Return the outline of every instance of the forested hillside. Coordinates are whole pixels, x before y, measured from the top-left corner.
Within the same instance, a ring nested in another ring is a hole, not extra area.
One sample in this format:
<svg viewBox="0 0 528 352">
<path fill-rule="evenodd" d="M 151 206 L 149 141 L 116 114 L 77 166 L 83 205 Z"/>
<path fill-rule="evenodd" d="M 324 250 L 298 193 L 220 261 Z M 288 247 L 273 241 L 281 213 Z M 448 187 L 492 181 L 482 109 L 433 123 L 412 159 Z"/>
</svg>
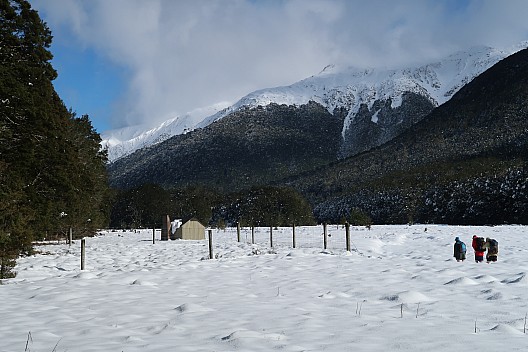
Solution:
<svg viewBox="0 0 528 352">
<path fill-rule="evenodd" d="M 400 223 L 409 221 L 468 224 L 528 223 L 528 178 L 526 166 L 528 143 L 528 50 L 526 49 L 503 60 L 465 86 L 448 102 L 436 109 L 413 128 L 387 144 L 373 150 L 285 182 L 289 186 L 299 189 L 315 206 L 316 217 L 321 220 L 334 221 L 358 208 L 371 215 L 375 222 L 389 222 Z"/>
<path fill-rule="evenodd" d="M 237 191 L 251 199 L 251 188 L 257 187 L 271 200 L 274 192 L 263 186 L 272 185 L 282 190 L 294 190 L 307 199 L 313 208 L 315 219 L 320 222 L 402 223 L 411 222 L 465 224 L 528 223 L 528 179 L 526 165 L 528 144 L 528 50 L 525 49 L 501 61 L 466 85 L 447 102 L 435 109 L 401 135 L 378 147 L 343 160 L 336 159 L 340 144 L 344 115 L 331 115 L 320 105 L 314 102 L 296 107 L 272 104 L 262 107 L 241 110 L 206 127 L 139 151 L 110 165 L 114 185 L 123 188 L 135 188 L 146 182 L 153 182 L 168 188 L 193 188 L 193 198 L 206 202 L 200 206 L 203 221 L 220 222 L 246 221 L 243 212 L 245 199 L 235 196 Z M 279 202 L 266 210 L 274 215 L 274 224 L 286 221 L 276 214 Z M 356 138 L 370 138 L 368 134 L 355 128 Z M 211 198 L 207 189 L 218 195 Z M 364 118 L 369 121 L 373 118 L 367 114 Z"/>
<path fill-rule="evenodd" d="M 198 129 L 186 134 L 175 136 L 161 143 L 138 151 L 109 165 L 112 186 L 118 188 L 134 188 L 146 183 L 155 183 L 167 188 L 175 188 L 200 185 L 215 188 L 223 192 L 232 192 L 266 184 L 274 180 L 293 175 L 336 160 L 340 145 L 343 117 L 331 115 L 321 104 L 311 102 L 299 107 L 273 104 L 263 107 L 241 110 L 202 129 Z"/>
<path fill-rule="evenodd" d="M 10 270 L 17 255 L 31 252 L 31 240 L 66 232 L 71 226 L 76 236 L 90 234 L 107 223 L 108 191 L 106 169 L 106 153 L 100 150 L 100 137 L 93 128 L 88 116 L 77 117 L 73 111 L 68 110 L 54 89 L 52 82 L 58 75 L 50 62 L 52 55 L 49 49 L 53 38 L 48 27 L 26 0 L 0 0 L 0 250 L 1 278 L 13 275 Z"/>
</svg>

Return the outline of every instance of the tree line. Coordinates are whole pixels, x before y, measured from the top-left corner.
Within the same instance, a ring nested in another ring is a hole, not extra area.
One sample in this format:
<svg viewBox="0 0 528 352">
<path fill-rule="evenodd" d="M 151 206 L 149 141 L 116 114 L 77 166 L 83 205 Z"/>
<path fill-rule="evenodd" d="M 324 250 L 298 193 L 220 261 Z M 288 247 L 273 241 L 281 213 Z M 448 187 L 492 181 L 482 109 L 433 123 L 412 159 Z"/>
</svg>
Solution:
<svg viewBox="0 0 528 352">
<path fill-rule="evenodd" d="M 49 49 L 52 41 L 51 32 L 27 0 L 0 0 L 0 269 L 0 278 L 13 276 L 14 261 L 20 254 L 30 254 L 32 241 L 56 234 L 65 233 L 71 226 L 79 236 L 89 234 L 108 223 L 108 185 L 106 169 L 107 155 L 100 147 L 101 138 L 92 126 L 87 114 L 79 117 L 72 110 L 67 108 L 53 87 L 52 81 L 58 76 L 51 64 L 52 55 Z"/>
<path fill-rule="evenodd" d="M 199 186 L 193 186 L 175 189 L 166 189 L 154 184 L 146 184 L 132 189 L 115 191 L 113 204 L 110 216 L 110 227 L 117 228 L 143 228 L 160 227 L 162 218 L 165 214 L 185 221 L 194 218 L 199 220 L 202 224 L 221 227 L 239 223 L 244 226 L 289 226 L 293 224 L 304 225 L 310 225 L 315 224 L 311 205 L 301 194 L 292 188 L 265 186 L 228 194 L 224 194 L 215 189 Z"/>
</svg>

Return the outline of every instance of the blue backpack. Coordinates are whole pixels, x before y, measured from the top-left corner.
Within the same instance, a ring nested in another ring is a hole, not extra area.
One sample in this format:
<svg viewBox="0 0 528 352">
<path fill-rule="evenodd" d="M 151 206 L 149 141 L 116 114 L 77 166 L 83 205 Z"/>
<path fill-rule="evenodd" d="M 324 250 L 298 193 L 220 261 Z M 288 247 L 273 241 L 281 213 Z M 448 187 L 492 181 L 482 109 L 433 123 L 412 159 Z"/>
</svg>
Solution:
<svg viewBox="0 0 528 352">
<path fill-rule="evenodd" d="M 464 242 L 460 242 L 461 246 L 460 248 L 461 252 L 462 253 L 466 253 L 466 246 Z"/>
</svg>

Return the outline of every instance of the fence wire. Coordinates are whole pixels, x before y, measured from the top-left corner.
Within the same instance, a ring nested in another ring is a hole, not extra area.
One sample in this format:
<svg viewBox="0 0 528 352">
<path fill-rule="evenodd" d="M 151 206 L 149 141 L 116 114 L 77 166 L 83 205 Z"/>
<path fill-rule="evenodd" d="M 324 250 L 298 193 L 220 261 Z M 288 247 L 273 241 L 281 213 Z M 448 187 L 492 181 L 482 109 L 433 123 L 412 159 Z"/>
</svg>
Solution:
<svg viewBox="0 0 528 352">
<path fill-rule="evenodd" d="M 293 227 L 255 227 L 252 233 L 251 227 L 240 227 L 240 242 L 249 244 L 254 243 L 264 247 L 271 247 L 272 242 L 274 247 L 294 247 L 293 236 Z M 324 249 L 324 228 L 322 224 L 317 226 L 304 226 L 295 228 L 295 248 L 317 248 Z M 346 239 L 346 230 L 344 225 L 327 225 L 326 249 L 331 250 L 346 250 L 347 246 Z M 222 241 L 229 242 L 238 240 L 237 228 L 230 227 L 222 230 L 214 229 L 214 242 Z M 356 249 L 353 240 L 354 227 L 350 226 L 350 232 L 351 236 L 350 243 L 351 250 Z"/>
</svg>

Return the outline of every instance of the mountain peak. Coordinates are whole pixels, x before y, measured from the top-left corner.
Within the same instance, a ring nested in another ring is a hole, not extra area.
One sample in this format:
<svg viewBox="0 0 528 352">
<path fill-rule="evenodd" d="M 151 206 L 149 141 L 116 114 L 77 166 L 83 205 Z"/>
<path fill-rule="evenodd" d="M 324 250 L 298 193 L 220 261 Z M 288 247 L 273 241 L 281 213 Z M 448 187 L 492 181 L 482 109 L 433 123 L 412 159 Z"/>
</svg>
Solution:
<svg viewBox="0 0 528 352">
<path fill-rule="evenodd" d="M 261 89 L 248 94 L 232 105 L 222 103 L 174 118 L 155 128 L 142 133 L 137 129 L 121 131 L 111 131 L 103 135 L 103 145 L 108 147 L 110 162 L 123 157 L 139 149 L 162 141 L 175 135 L 198 128 L 202 128 L 243 108 L 254 108 L 258 106 L 266 106 L 272 103 L 291 106 L 300 106 L 312 101 L 319 103 L 332 114 L 336 111 L 346 112 L 342 135 L 345 140 L 349 128 L 363 105 L 371 112 L 376 102 L 389 101 L 392 109 L 398 108 L 402 103 L 404 95 L 411 93 L 423 97 L 435 107 L 447 101 L 464 85 L 502 59 L 528 45 L 528 41 L 506 50 L 500 50 L 485 46 L 477 46 L 451 54 L 443 59 L 426 64 L 398 69 L 359 68 L 352 66 L 327 65 L 317 74 L 287 86 Z M 371 119 L 375 124 L 378 119 L 373 110 Z"/>
</svg>

